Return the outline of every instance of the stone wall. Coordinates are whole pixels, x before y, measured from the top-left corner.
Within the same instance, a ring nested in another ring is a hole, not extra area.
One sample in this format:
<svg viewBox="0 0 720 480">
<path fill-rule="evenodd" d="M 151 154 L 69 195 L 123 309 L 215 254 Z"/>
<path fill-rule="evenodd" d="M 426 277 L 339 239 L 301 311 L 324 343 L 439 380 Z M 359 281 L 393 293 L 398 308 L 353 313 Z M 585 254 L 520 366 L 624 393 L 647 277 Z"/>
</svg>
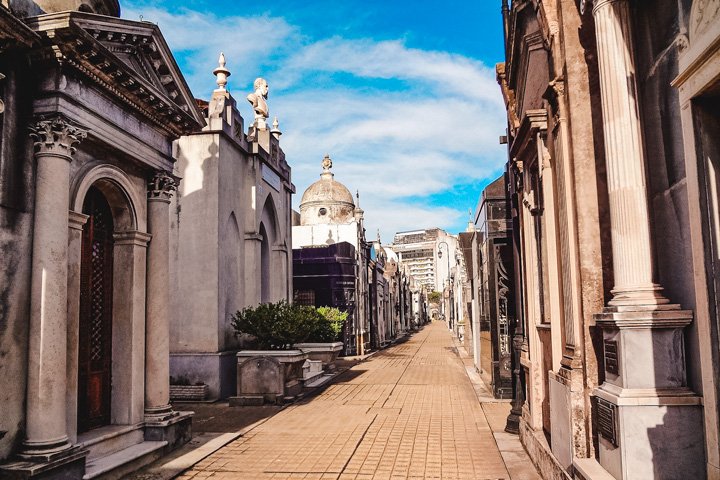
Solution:
<svg viewBox="0 0 720 480">
<path fill-rule="evenodd" d="M 25 133 L 23 122 L 19 121 L 19 114 L 28 107 L 25 94 L 19 86 L 23 84 L 23 69 L 13 64 L 18 59 L 5 57 L 0 65 L 0 71 L 7 76 L 0 85 L 5 109 L 0 118 L 0 253 L 0 346 L 0 378 L 4 379 L 0 394 L 0 403 L 3 413 L 0 417 L 0 461 L 8 457 L 14 446 L 23 439 L 24 419 L 24 407 L 27 373 L 26 366 L 27 356 L 30 278 L 31 266 L 32 234 L 34 193 L 34 182 L 32 162 L 24 159 L 32 158 L 31 143 Z"/>
</svg>

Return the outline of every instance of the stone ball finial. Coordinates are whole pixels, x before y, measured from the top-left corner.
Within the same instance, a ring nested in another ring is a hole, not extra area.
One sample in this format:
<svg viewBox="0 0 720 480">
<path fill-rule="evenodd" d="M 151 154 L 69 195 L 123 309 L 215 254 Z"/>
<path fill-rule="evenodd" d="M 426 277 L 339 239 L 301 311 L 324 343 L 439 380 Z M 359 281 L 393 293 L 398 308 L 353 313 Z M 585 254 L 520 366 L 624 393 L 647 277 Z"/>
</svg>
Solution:
<svg viewBox="0 0 720 480">
<path fill-rule="evenodd" d="M 221 51 L 219 58 L 217 68 L 213 70 L 213 73 L 216 77 L 216 82 L 218 86 L 218 90 L 225 91 L 228 80 L 227 80 L 231 73 L 226 67 L 226 60 L 224 55 Z"/>
</svg>

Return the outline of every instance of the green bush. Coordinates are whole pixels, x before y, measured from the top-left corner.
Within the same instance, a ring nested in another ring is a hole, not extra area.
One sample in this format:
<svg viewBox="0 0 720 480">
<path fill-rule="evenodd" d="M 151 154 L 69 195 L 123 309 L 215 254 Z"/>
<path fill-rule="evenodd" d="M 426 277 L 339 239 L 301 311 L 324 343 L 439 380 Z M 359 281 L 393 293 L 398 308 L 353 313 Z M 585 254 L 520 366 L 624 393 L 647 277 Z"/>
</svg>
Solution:
<svg viewBox="0 0 720 480">
<path fill-rule="evenodd" d="M 314 307 L 290 304 L 285 301 L 281 301 L 276 303 L 262 304 L 256 307 L 249 307 L 237 312 L 232 318 L 232 325 L 237 335 L 246 334 L 255 337 L 259 349 L 291 349 L 293 344 L 305 342 L 331 342 L 338 338 L 347 314 L 336 309 L 323 308 L 328 314 L 323 313 Z"/>
<path fill-rule="evenodd" d="M 441 300 L 442 296 L 441 292 L 433 291 L 428 294 L 428 303 L 439 303 Z"/>
<path fill-rule="evenodd" d="M 323 331 L 317 334 L 318 339 L 311 340 L 318 342 L 333 342 L 339 340 L 343 326 L 348 317 L 348 313 L 342 311 L 337 308 L 325 306 L 327 307 L 318 307 L 317 310 L 327 321 L 325 325 L 323 325 Z"/>
</svg>

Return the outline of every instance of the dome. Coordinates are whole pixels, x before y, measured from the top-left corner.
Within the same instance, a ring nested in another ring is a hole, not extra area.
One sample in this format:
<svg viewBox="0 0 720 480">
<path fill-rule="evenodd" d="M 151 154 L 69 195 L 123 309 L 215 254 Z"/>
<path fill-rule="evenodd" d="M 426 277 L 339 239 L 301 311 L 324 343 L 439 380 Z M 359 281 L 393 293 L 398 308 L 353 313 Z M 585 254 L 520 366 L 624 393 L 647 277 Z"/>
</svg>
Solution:
<svg viewBox="0 0 720 480">
<path fill-rule="evenodd" d="M 351 192 L 341 183 L 334 179 L 334 174 L 330 171 L 332 167 L 332 161 L 327 154 L 322 162 L 323 170 L 320 179 L 308 187 L 303 194 L 300 204 L 301 225 L 347 223 L 351 222 L 354 218 L 355 204 Z"/>
</svg>

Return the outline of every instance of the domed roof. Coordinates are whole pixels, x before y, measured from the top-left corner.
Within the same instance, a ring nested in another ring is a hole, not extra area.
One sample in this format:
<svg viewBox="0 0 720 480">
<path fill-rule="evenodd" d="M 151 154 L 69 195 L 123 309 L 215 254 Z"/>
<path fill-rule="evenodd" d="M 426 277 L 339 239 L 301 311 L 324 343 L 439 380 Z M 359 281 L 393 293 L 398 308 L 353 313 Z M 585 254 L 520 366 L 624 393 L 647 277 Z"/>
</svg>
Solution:
<svg viewBox="0 0 720 480">
<path fill-rule="evenodd" d="M 332 161 L 327 154 L 322 161 L 323 171 L 320 179 L 308 187 L 303 194 L 300 204 L 301 206 L 315 202 L 326 204 L 330 204 L 343 203 L 353 207 L 355 206 L 353 196 L 346 186 L 334 179 L 334 174 L 330 171 L 332 167 Z"/>
</svg>

